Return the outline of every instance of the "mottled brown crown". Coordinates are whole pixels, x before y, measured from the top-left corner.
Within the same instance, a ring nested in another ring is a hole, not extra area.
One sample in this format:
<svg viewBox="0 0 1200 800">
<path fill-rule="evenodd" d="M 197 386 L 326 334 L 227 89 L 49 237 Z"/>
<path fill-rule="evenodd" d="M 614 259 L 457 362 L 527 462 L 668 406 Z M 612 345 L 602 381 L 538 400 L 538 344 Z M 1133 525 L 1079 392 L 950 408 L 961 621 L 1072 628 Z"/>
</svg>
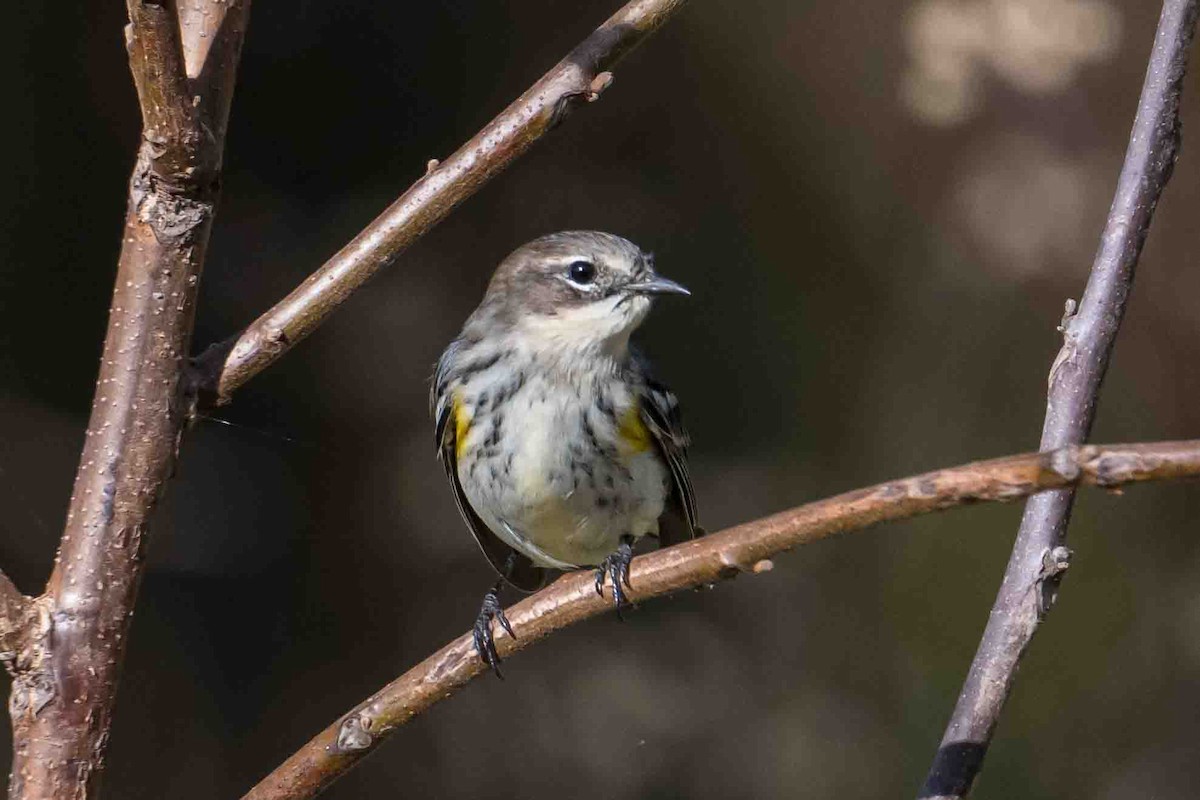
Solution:
<svg viewBox="0 0 1200 800">
<path fill-rule="evenodd" d="M 597 268 L 596 283 L 600 291 L 626 283 L 651 268 L 651 258 L 631 242 L 619 236 L 599 231 L 566 231 L 547 235 L 526 243 L 509 254 L 495 270 L 484 299 L 484 305 L 507 316 L 525 313 L 550 314 L 561 308 L 568 308 L 592 302 L 597 295 L 579 293 L 560 277 L 575 261 L 587 261 Z"/>
</svg>

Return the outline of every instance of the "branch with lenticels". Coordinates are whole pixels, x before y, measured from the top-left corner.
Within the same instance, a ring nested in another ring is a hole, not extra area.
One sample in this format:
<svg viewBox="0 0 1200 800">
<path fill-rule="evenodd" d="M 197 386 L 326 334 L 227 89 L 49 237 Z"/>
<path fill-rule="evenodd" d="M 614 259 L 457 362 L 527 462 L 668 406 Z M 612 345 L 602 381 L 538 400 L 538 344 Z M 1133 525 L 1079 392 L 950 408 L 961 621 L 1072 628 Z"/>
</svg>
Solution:
<svg viewBox="0 0 1200 800">
<path fill-rule="evenodd" d="M 632 563 L 630 599 L 635 602 L 745 574 L 769 571 L 772 557 L 800 545 L 892 521 L 985 501 L 1014 500 L 1047 489 L 1091 485 L 1112 488 L 1131 483 L 1200 477 L 1200 440 L 1145 444 L 1075 447 L 973 463 L 892 481 L 828 498 L 636 558 Z M 390 733 L 487 670 L 466 633 L 363 701 L 311 740 L 245 795 L 242 800 L 304 800 L 311 799 L 377 747 Z M 597 596 L 591 572 L 573 573 L 506 610 L 516 639 L 497 629 L 496 646 L 505 658 L 558 630 L 611 609 L 610 602 Z"/>
<path fill-rule="evenodd" d="M 97 794 L 128 629 L 142 572 L 149 514 L 166 484 L 186 422 L 198 398 L 223 398 L 310 332 L 357 287 L 564 118 L 575 102 L 595 99 L 612 78 L 607 69 L 684 4 L 684 0 L 634 0 L 626 5 L 444 164 L 430 162 L 426 176 L 301 287 L 227 345 L 214 346 L 189 369 L 194 305 L 217 200 L 230 103 L 251 0 L 127 0 L 126 46 L 143 120 L 142 138 L 130 184 L 120 258 L 93 407 L 56 562 L 43 594 L 29 599 L 0 573 L 0 657 L 14 678 L 10 704 L 15 746 L 8 796 L 14 800 L 87 799 Z"/>
<path fill-rule="evenodd" d="M 4 637 L 5 659 L 14 679 L 9 706 L 15 743 L 8 797 L 16 800 L 96 797 L 127 634 L 144 562 L 142 558 L 149 514 L 168 477 L 185 420 L 180 389 L 191 338 L 194 303 L 217 198 L 227 118 L 250 0 L 189 0 L 184 4 L 128 0 L 127 50 L 143 119 L 142 138 L 130 183 L 122 246 L 94 401 L 55 566 L 42 596 L 26 602 L 6 580 L 0 587 L 4 622 L 20 617 L 18 635 Z"/>
<path fill-rule="evenodd" d="M 1165 0 L 1122 169 L 1099 248 L 1077 314 L 1071 301 L 1061 327 L 1065 341 L 1050 370 L 1048 398 L 1040 449 L 1049 450 L 1086 442 L 1094 419 L 1099 392 L 1130 293 L 1135 270 L 1158 201 L 1170 177 L 1180 143 L 1179 101 L 1197 16 L 1197 0 Z M 1074 497 L 1072 487 L 1036 495 L 1028 501 L 1004 576 L 978 648 L 920 795 L 925 800 L 966 797 L 978 773 L 1021 659 L 1039 625 L 1051 607 L 1071 554 L 1064 544 Z"/>
<path fill-rule="evenodd" d="M 211 346 L 195 361 L 195 391 L 203 402 L 226 403 L 233 392 L 315 330 L 351 294 L 553 128 L 581 101 L 594 102 L 613 79 L 608 69 L 683 6 L 685 0 L 635 0 L 626 4 L 479 132 L 444 161 L 430 161 L 425 175 L 344 247 L 288 295 L 233 338 Z"/>
</svg>

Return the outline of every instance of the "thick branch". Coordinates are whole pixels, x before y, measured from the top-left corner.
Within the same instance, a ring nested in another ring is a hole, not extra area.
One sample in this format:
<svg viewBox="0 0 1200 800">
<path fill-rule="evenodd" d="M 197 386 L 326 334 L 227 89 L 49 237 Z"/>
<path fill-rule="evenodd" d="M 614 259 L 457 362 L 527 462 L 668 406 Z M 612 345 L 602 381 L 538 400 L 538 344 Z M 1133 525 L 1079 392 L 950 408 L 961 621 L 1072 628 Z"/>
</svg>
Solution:
<svg viewBox="0 0 1200 800">
<path fill-rule="evenodd" d="M 1200 476 L 1200 440 L 1118 446 L 1070 447 L 1047 453 L 1022 455 L 971 464 L 893 481 L 835 496 L 634 559 L 630 599 L 638 601 L 770 568 L 770 558 L 792 548 L 836 534 L 976 502 L 1012 500 L 1048 488 L 1088 484 L 1114 488 L 1128 483 Z M 470 633 L 460 637 L 363 702 L 310 741 L 250 791 L 242 800 L 303 800 L 313 797 L 380 744 L 386 736 L 486 670 L 474 650 Z M 591 574 L 574 572 L 506 611 L 517 636 L 515 640 L 497 629 L 497 648 L 505 657 L 560 629 L 611 609 L 610 602 L 596 595 Z M 1028 593 L 1035 584 L 1027 583 L 1021 590 Z"/>
<path fill-rule="evenodd" d="M 130 22 L 126 29 L 126 43 L 133 77 L 143 118 L 142 138 L 155 152 L 150 166 L 160 180 L 180 184 L 188 179 L 188 170 L 194 166 L 204 143 L 197 110 L 191 101 L 176 11 L 164 3 L 132 1 L 127 3 Z"/>
<path fill-rule="evenodd" d="M 32 600 L 20 592 L 8 576 L 0 571 L 0 660 L 15 658 L 16 652 L 20 646 L 22 629 L 25 625 Z"/>
<path fill-rule="evenodd" d="M 1198 10 L 1195 0 L 1165 0 L 1125 159 L 1101 242 L 1078 313 L 1063 320 L 1064 344 L 1050 370 L 1048 401 L 1040 447 L 1049 450 L 1086 441 L 1093 422 L 1099 391 L 1127 302 L 1137 263 L 1159 198 L 1170 177 L 1180 142 L 1179 102 Z M 1036 495 L 1027 504 L 1011 557 L 979 646 L 921 794 L 921 798 L 962 798 L 969 792 L 981 765 L 1021 658 L 1039 624 L 1051 606 L 1070 555 L 1064 543 L 1075 492 L 1070 488 Z M 1027 590 L 1052 563 L 1053 574 L 1035 597 Z"/>
<path fill-rule="evenodd" d="M 207 14 L 216 34 L 205 61 L 194 75 L 186 71 L 197 36 L 182 36 L 173 3 L 129 0 L 128 50 L 144 122 L 143 139 L 131 180 L 122 247 L 95 398 L 56 564 L 17 659 L 11 704 L 15 750 L 10 783 L 10 798 L 93 798 L 100 774 L 127 632 L 141 572 L 147 519 L 169 473 L 184 420 L 179 388 L 192 330 L 193 307 L 215 204 L 229 93 L 205 100 L 213 87 L 231 85 L 250 0 L 188 0 L 188 14 Z"/>
<path fill-rule="evenodd" d="M 561 121 L 576 103 L 595 100 L 613 77 L 607 70 L 683 5 L 684 0 L 634 0 L 624 6 L 499 115 L 444 162 L 431 162 L 426 174 L 350 242 L 292 292 L 233 339 L 212 346 L 197 359 L 198 392 L 219 403 L 314 330 L 359 287 Z"/>
</svg>

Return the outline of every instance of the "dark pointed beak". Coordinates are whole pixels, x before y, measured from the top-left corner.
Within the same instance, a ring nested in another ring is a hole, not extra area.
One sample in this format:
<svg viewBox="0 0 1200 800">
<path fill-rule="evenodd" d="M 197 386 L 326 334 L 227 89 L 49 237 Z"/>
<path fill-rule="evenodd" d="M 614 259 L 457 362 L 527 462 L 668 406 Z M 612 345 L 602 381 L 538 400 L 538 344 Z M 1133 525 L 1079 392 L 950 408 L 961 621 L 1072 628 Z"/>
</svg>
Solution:
<svg viewBox="0 0 1200 800">
<path fill-rule="evenodd" d="M 650 295 L 659 294 L 674 294 L 690 296 L 691 292 L 683 285 L 651 272 L 646 279 L 625 285 L 626 290 L 631 292 Z"/>
</svg>

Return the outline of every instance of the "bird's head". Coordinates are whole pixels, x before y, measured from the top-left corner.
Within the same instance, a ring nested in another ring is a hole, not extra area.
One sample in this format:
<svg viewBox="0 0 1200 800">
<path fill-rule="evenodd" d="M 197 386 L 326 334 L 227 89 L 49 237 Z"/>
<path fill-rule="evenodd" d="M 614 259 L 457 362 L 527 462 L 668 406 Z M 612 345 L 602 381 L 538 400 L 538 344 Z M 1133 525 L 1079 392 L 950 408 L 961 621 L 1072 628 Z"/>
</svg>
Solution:
<svg viewBox="0 0 1200 800">
<path fill-rule="evenodd" d="M 551 234 L 527 243 L 510 254 L 496 269 L 481 309 L 510 330 L 536 337 L 544 346 L 571 349 L 623 350 L 629 337 L 647 315 L 654 294 L 691 294 L 681 285 L 655 273 L 653 257 L 622 237 L 596 231 L 572 231 Z"/>
</svg>

